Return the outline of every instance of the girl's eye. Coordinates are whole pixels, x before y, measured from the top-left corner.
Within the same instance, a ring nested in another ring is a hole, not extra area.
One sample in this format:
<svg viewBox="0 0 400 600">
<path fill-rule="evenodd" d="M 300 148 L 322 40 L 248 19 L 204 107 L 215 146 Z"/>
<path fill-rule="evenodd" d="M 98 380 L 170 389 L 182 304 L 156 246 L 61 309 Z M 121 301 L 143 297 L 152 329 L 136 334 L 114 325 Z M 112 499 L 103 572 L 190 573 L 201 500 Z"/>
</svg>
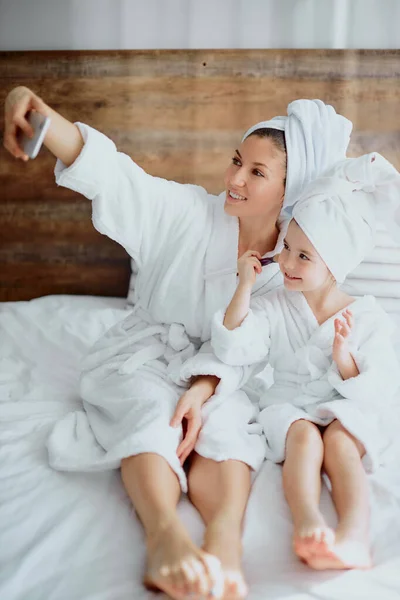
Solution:
<svg viewBox="0 0 400 600">
<path fill-rule="evenodd" d="M 302 253 L 301 255 L 300 253 L 300 258 L 303 260 L 309 260 L 307 256 L 306 255 Z"/>
<path fill-rule="evenodd" d="M 289 250 L 289 248 L 287 244 L 287 243 L 284 242 L 283 245 L 285 250 Z"/>
<path fill-rule="evenodd" d="M 236 165 L 237 166 L 241 166 L 240 160 L 236 157 L 233 157 L 232 160 L 232 164 Z"/>
<path fill-rule="evenodd" d="M 252 172 L 257 176 L 260 177 L 264 177 L 264 174 L 260 171 L 256 169 Z"/>
</svg>

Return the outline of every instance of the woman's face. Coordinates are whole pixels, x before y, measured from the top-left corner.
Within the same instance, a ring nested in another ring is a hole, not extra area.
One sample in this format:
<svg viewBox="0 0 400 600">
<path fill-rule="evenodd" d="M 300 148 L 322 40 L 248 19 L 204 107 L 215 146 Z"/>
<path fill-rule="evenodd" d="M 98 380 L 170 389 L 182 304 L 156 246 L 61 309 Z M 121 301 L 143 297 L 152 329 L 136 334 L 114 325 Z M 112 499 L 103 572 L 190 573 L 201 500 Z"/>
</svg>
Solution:
<svg viewBox="0 0 400 600">
<path fill-rule="evenodd" d="M 333 280 L 332 276 L 328 268 L 308 238 L 293 218 L 289 225 L 284 241 L 284 246 L 279 256 L 279 263 L 280 269 L 284 277 L 284 286 L 288 289 L 294 291 L 309 292 L 323 289 L 327 286 L 330 286 Z"/>
<path fill-rule="evenodd" d="M 239 217 L 272 217 L 276 220 L 279 215 L 283 202 L 285 190 L 284 181 L 286 176 L 285 169 L 285 157 L 268 138 L 261 138 L 255 135 L 250 135 L 239 147 L 235 152 L 231 164 L 226 171 L 225 178 L 226 197 L 224 209 L 230 215 Z"/>
</svg>

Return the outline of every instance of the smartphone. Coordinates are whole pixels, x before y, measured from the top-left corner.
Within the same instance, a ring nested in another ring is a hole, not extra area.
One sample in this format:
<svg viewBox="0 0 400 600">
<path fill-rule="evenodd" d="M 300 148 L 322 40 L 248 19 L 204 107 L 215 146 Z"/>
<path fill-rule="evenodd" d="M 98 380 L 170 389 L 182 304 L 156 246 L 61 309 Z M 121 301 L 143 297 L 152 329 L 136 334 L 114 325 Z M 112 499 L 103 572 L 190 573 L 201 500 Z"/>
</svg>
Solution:
<svg viewBox="0 0 400 600">
<path fill-rule="evenodd" d="M 31 139 L 22 132 L 19 141 L 20 146 L 24 152 L 30 159 L 34 159 L 39 152 L 46 134 L 50 125 L 51 119 L 42 115 L 36 111 L 32 111 L 27 115 L 27 120 L 35 133 Z"/>
</svg>

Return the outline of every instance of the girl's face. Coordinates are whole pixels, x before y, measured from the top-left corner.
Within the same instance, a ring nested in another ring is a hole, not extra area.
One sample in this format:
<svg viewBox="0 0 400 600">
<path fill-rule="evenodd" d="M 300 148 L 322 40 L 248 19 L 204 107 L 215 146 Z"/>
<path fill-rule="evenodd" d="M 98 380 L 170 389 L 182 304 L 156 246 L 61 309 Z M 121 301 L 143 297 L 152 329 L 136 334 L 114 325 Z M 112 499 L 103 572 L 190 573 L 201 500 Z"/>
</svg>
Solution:
<svg viewBox="0 0 400 600">
<path fill-rule="evenodd" d="M 285 176 L 285 158 L 282 152 L 277 149 L 270 139 L 250 135 L 239 147 L 235 152 L 232 161 L 225 174 L 226 199 L 224 209 L 227 214 L 238 217 L 270 217 L 277 221 L 283 202 L 285 190 L 284 184 Z"/>
<path fill-rule="evenodd" d="M 280 270 L 284 276 L 284 285 L 288 290 L 306 292 L 321 290 L 332 283 L 333 277 L 328 268 L 312 244 L 294 219 L 292 219 L 289 225 L 286 236 L 284 240 L 284 247 L 280 254 L 279 261 Z"/>
</svg>

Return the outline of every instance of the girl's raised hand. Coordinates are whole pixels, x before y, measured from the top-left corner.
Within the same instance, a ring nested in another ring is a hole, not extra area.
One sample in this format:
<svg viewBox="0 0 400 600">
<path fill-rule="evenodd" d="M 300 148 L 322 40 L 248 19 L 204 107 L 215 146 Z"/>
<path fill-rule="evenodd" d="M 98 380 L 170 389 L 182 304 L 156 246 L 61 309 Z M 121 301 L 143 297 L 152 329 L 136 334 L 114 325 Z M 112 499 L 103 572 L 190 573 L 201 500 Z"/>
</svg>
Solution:
<svg viewBox="0 0 400 600">
<path fill-rule="evenodd" d="M 348 356 L 349 350 L 349 346 L 348 344 L 354 324 L 354 320 L 352 312 L 347 308 L 342 314 L 343 320 L 337 317 L 334 321 L 335 335 L 333 345 L 333 360 L 337 363 Z"/>
<path fill-rule="evenodd" d="M 262 258 L 260 253 L 256 251 L 249 250 L 240 257 L 238 261 L 238 272 L 240 284 L 245 285 L 253 286 L 256 280 L 256 275 L 262 273 L 262 266 L 260 262 L 261 258 Z"/>
</svg>

